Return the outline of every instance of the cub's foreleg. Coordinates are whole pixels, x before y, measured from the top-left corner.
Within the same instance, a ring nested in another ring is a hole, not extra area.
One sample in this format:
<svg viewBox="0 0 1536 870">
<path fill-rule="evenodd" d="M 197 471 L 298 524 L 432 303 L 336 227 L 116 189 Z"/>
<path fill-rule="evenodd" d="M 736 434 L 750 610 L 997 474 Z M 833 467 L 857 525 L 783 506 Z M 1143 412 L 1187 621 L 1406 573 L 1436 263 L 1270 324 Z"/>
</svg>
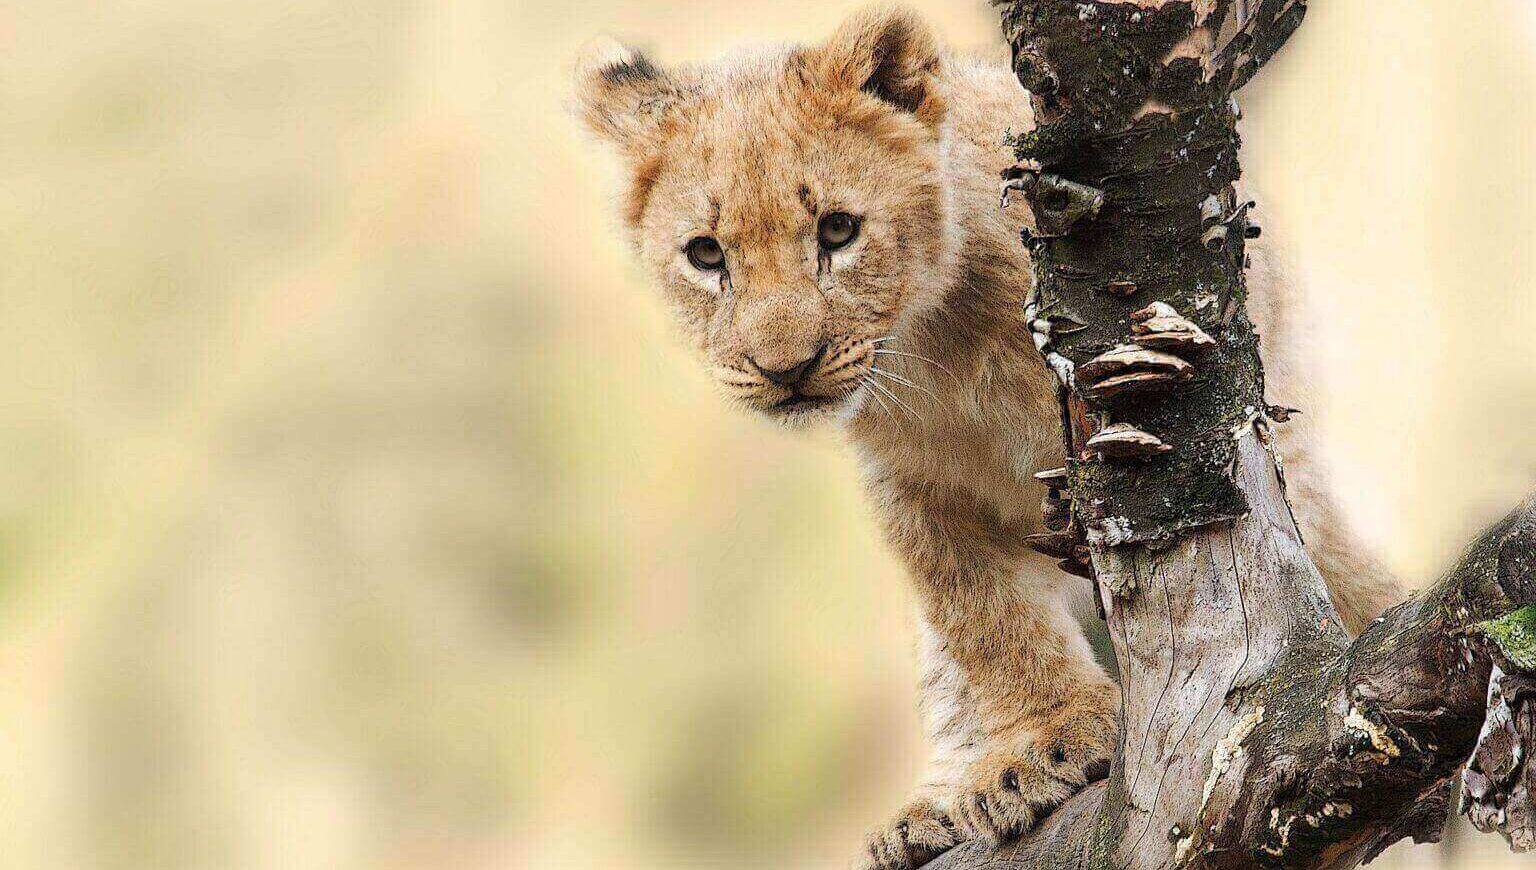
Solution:
<svg viewBox="0 0 1536 870">
<path fill-rule="evenodd" d="M 866 844 L 868 853 L 862 867 L 883 870 L 916 868 L 956 844 L 967 835 L 951 817 L 951 805 L 959 787 L 966 782 L 969 769 L 978 759 L 986 741 L 979 714 L 965 674 L 948 654 L 946 642 L 930 627 L 923 613 L 918 614 L 919 700 L 929 761 L 922 781 L 899 812 L 887 824 L 871 833 Z"/>
<path fill-rule="evenodd" d="M 1010 517 L 971 493 L 925 483 L 878 477 L 870 484 L 883 510 L 888 536 L 913 576 L 922 613 L 923 709 L 933 753 L 929 776 L 901 815 L 870 837 L 869 866 L 887 868 L 917 867 L 955 841 L 973 836 L 1003 841 L 1031 828 L 1038 819 L 1107 769 L 1117 735 L 1118 691 L 1095 659 L 1066 603 L 1063 583 L 1072 579 L 1027 550 L 1022 541 L 1038 523 L 1036 512 Z"/>
</svg>

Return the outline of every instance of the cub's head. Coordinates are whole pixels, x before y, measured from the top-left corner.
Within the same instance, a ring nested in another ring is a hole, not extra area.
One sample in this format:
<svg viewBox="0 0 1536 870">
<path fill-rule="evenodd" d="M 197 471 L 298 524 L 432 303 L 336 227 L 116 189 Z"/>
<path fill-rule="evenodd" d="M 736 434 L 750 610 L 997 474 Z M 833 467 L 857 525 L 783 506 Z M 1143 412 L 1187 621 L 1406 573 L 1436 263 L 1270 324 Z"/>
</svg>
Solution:
<svg viewBox="0 0 1536 870">
<path fill-rule="evenodd" d="M 592 49 L 578 69 L 578 106 L 588 128 L 614 145 L 629 169 L 622 215 L 633 242 L 717 381 L 730 397 L 788 423 L 855 412 L 866 396 L 876 351 L 911 318 L 937 305 L 956 242 L 945 234 L 950 210 L 940 168 L 940 130 L 945 112 L 937 41 L 925 24 L 905 11 L 878 10 L 851 19 L 825 43 L 696 69 L 664 70 L 645 56 L 612 43 Z"/>
</svg>

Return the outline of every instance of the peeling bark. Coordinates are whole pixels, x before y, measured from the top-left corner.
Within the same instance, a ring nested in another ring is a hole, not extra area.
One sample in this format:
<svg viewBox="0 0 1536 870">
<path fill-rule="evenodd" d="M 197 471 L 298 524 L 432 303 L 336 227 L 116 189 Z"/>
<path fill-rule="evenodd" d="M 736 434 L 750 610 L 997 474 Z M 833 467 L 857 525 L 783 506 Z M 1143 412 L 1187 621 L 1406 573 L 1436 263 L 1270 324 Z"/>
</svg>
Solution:
<svg viewBox="0 0 1536 870">
<path fill-rule="evenodd" d="M 1025 235 L 1036 265 L 1027 319 L 1061 386 L 1067 465 L 1045 473 L 1049 529 L 1030 543 L 1077 566 L 1084 540 L 1121 668 L 1124 709 L 1121 741 L 1109 780 L 1085 789 L 1021 841 L 996 850 L 969 843 L 936 860 L 933 868 L 1340 868 L 1356 866 L 1402 838 L 1437 840 L 1468 757 L 1469 815 L 1519 846 L 1531 843 L 1533 766 L 1528 757 L 1536 727 L 1536 617 L 1523 622 L 1508 615 L 1536 602 L 1536 498 L 1484 535 L 1438 585 L 1385 615 L 1351 643 L 1299 538 L 1267 436 L 1288 413 L 1265 403 L 1258 339 L 1245 313 L 1244 242 L 1258 233 L 1233 185 L 1239 174 L 1234 90 L 1248 81 L 1303 20 L 1305 0 L 1011 0 L 1002 14 L 1021 82 L 1032 90 L 1039 127 L 1016 143 L 1021 163 L 1004 178 L 1035 210 L 1037 233 Z"/>
<path fill-rule="evenodd" d="M 1488 692 L 1487 713 L 1473 756 L 1463 774 L 1464 791 L 1463 810 L 1480 831 L 1501 833 L 1516 852 L 1536 850 L 1536 761 L 1531 758 L 1536 746 L 1536 608 L 1529 607 L 1501 619 L 1478 625 L 1478 632 L 1486 638 L 1494 664 Z"/>
</svg>

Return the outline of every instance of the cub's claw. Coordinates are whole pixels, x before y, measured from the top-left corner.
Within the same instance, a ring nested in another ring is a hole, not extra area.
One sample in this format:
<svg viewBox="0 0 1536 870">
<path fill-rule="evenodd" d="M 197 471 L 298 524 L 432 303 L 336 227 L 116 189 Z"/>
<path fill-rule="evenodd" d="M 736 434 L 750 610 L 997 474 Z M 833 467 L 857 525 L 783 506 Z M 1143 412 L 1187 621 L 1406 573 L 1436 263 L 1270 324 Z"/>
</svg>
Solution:
<svg viewBox="0 0 1536 870">
<path fill-rule="evenodd" d="M 948 814 L 933 800 L 924 798 L 912 801 L 887 825 L 871 833 L 866 840 L 866 853 L 856 865 L 857 870 L 916 870 L 959 843 L 961 839 L 959 832 Z"/>
<path fill-rule="evenodd" d="M 996 844 L 1006 842 L 1033 828 L 1038 821 L 1078 791 L 1084 783 L 1082 769 L 1065 765 L 1043 764 L 1027 751 L 1017 755 L 994 757 L 977 765 L 978 774 L 970 789 L 955 800 L 954 817 L 966 838 L 984 839 Z"/>
</svg>

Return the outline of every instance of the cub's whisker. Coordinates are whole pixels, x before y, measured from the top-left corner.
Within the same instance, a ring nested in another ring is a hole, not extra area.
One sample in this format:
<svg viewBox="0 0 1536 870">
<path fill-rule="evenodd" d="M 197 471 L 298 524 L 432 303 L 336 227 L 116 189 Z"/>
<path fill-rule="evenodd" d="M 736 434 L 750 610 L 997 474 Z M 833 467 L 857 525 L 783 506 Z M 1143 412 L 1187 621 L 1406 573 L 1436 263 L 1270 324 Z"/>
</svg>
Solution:
<svg viewBox="0 0 1536 870">
<path fill-rule="evenodd" d="M 868 383 L 872 388 L 890 399 L 912 416 L 915 421 L 922 422 L 922 417 L 888 388 L 876 380 L 869 380 Z"/>
<path fill-rule="evenodd" d="M 870 367 L 871 373 L 888 379 L 898 384 L 908 387 L 925 394 L 929 397 L 937 404 L 943 404 L 937 395 L 931 391 L 905 378 L 876 367 Z"/>
<path fill-rule="evenodd" d="M 869 395 L 873 397 L 877 402 L 889 418 L 894 419 L 894 415 L 890 408 L 882 397 L 878 392 L 871 390 Z M 863 384 L 864 380 L 859 383 Z"/>
<path fill-rule="evenodd" d="M 946 374 L 958 383 L 959 379 L 951 370 L 939 363 L 927 357 L 910 353 L 887 349 L 876 349 L 873 351 L 875 355 L 889 355 L 916 359 L 930 364 Z"/>
</svg>

